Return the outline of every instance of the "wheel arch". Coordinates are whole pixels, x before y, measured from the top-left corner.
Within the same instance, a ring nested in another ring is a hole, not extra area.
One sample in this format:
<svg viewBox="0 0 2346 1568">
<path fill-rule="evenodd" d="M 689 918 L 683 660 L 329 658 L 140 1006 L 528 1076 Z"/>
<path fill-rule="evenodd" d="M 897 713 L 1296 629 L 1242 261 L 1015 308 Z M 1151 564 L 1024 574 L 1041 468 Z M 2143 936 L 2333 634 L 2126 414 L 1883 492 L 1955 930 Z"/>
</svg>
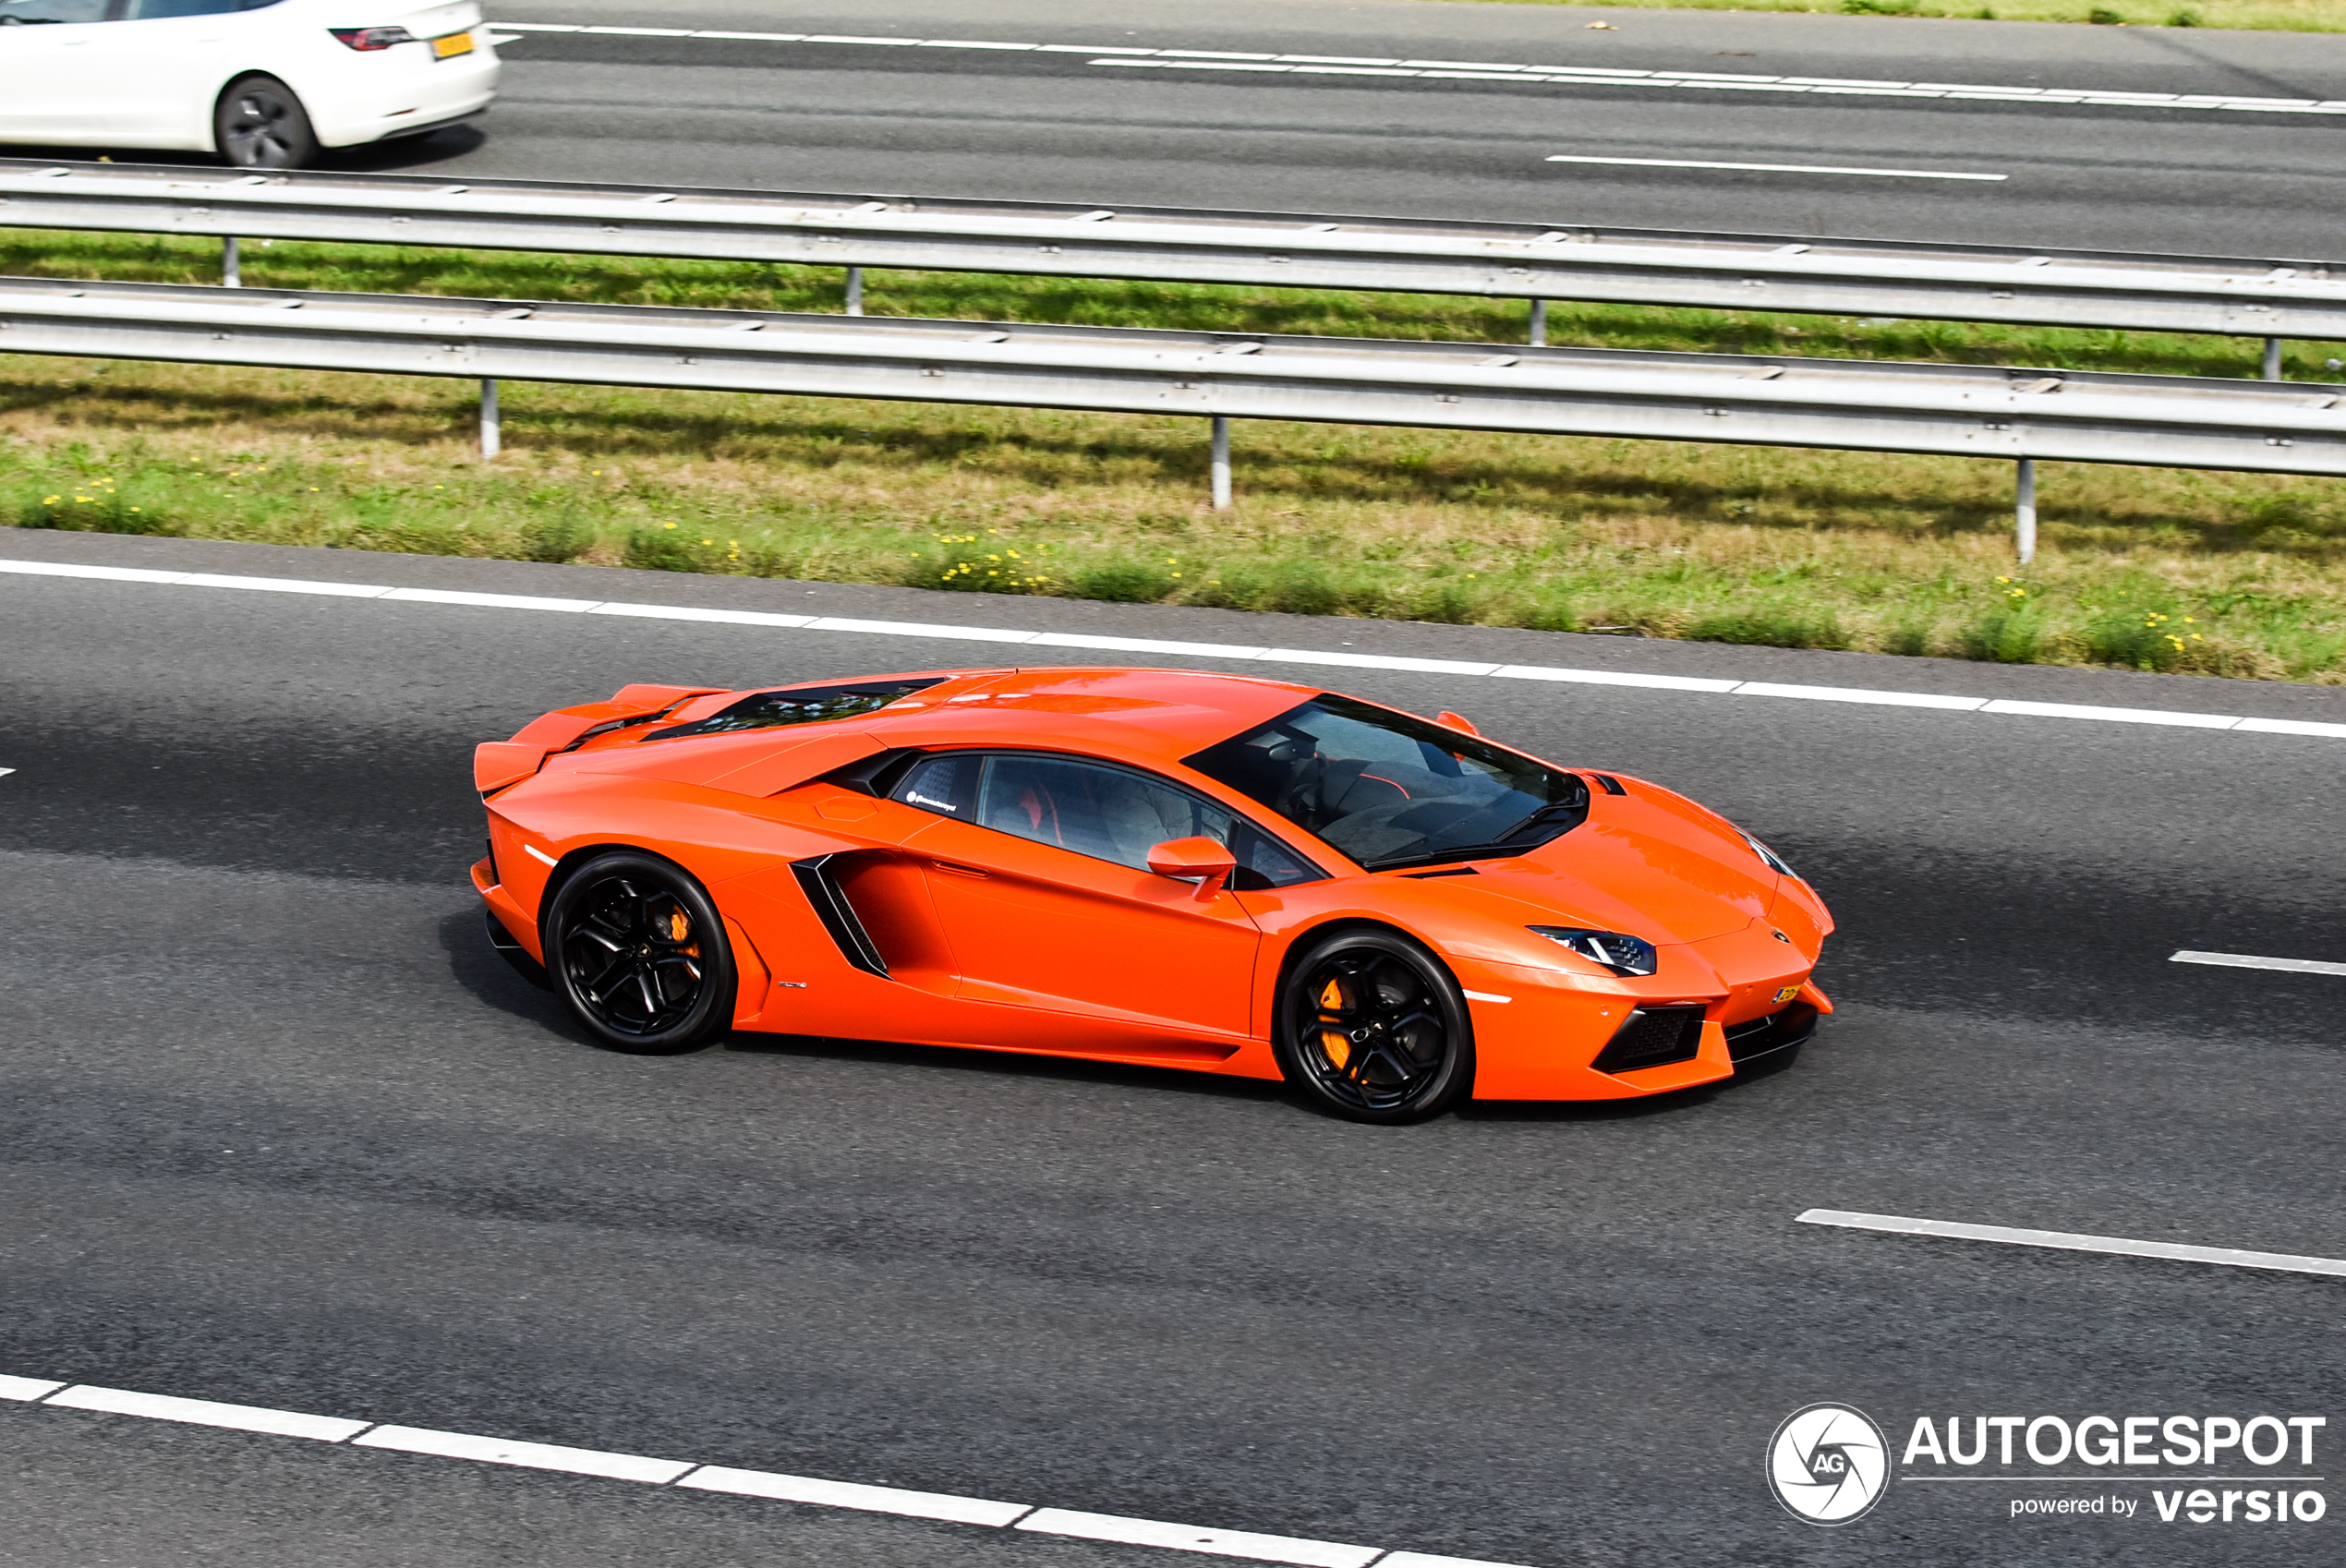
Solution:
<svg viewBox="0 0 2346 1568">
<path fill-rule="evenodd" d="M 545 915 L 562 887 L 585 865 L 606 853 L 626 853 L 642 855 L 671 864 L 699 886 L 722 916 L 722 907 L 719 905 L 711 880 L 674 856 L 651 846 L 621 840 L 583 845 L 565 851 L 549 872 L 538 899 L 535 917 L 542 931 Z"/>
<path fill-rule="evenodd" d="M 1278 1000 L 1291 976 L 1300 955 L 1335 933 L 1371 932 L 1397 936 L 1422 949 L 1463 995 L 1465 988 L 1448 959 L 1435 945 L 1418 933 L 1391 921 L 1362 914 L 1336 914 L 1289 934 L 1269 991 L 1266 1036 L 1275 1044 L 1279 1022 L 1277 1015 Z M 1460 1007 L 1471 1043 L 1473 1029 L 1470 1009 Z"/>
</svg>

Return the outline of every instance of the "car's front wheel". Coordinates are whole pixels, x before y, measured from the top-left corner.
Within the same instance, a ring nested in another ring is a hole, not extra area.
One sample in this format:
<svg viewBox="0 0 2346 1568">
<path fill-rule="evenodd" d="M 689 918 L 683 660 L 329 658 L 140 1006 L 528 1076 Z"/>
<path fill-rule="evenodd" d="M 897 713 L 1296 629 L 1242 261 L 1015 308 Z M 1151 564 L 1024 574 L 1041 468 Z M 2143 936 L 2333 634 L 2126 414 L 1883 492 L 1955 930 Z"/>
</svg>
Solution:
<svg viewBox="0 0 2346 1568">
<path fill-rule="evenodd" d="M 1286 1079 L 1337 1115 L 1367 1123 L 1400 1123 L 1428 1118 L 1446 1110 L 1470 1089 L 1474 1075 L 1471 1031 L 1463 995 L 1446 969 L 1421 945 L 1391 931 L 1355 929 L 1333 933 L 1309 947 L 1290 966 L 1279 993 L 1275 1049 Z"/>
<path fill-rule="evenodd" d="M 547 904 L 540 931 L 553 986 L 580 1022 L 607 1048 L 638 1055 L 670 1055 L 695 1049 L 724 1031 L 730 1024 L 736 980 L 723 924 L 709 897 L 695 879 L 669 862 L 640 852 L 616 851 L 596 857 L 569 874 Z"/>
<path fill-rule="evenodd" d="M 216 104 L 214 121 L 216 150 L 224 161 L 236 167 L 293 169 L 307 166 L 317 158 L 320 145 L 299 98 L 282 80 L 264 75 L 250 75 L 232 82 Z"/>
</svg>

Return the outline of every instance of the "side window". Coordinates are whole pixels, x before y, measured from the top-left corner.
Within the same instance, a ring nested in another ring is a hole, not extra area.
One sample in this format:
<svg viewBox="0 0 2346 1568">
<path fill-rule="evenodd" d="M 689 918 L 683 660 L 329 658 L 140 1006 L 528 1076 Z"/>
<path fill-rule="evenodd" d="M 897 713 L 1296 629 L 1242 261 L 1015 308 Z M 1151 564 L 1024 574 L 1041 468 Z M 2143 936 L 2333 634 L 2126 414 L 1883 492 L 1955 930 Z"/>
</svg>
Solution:
<svg viewBox="0 0 2346 1568">
<path fill-rule="evenodd" d="M 242 4 L 240 0 L 130 0 L 125 19 L 153 19 L 227 13 L 253 7 Z"/>
<path fill-rule="evenodd" d="M 93 23 L 106 20 L 111 0 L 0 0 L 0 26 L 54 23 Z"/>
<path fill-rule="evenodd" d="M 941 814 L 973 821 L 977 780 L 984 758 L 968 753 L 933 757 L 916 765 L 890 794 L 894 800 Z"/>
<path fill-rule="evenodd" d="M 1229 843 L 1239 866 L 1230 885 L 1239 891 L 1270 889 L 1325 879 L 1325 874 L 1250 826 L 1240 824 L 1236 840 Z"/>
<path fill-rule="evenodd" d="M 980 788 L 976 818 L 983 826 L 1137 869 L 1145 869 L 1149 849 L 1168 839 L 1204 835 L 1226 842 L 1232 822 L 1229 815 L 1186 793 L 1119 769 L 1065 759 L 1016 754 L 989 756 Z"/>
<path fill-rule="evenodd" d="M 1151 848 L 1170 839 L 1203 835 L 1229 846 L 1240 866 L 1232 885 L 1240 889 L 1283 887 L 1321 878 L 1324 874 L 1230 813 L 1198 795 L 1125 769 L 1060 757 L 1025 754 L 960 754 L 934 757 L 916 766 L 891 794 L 899 802 L 1091 857 L 1144 871 Z"/>
</svg>

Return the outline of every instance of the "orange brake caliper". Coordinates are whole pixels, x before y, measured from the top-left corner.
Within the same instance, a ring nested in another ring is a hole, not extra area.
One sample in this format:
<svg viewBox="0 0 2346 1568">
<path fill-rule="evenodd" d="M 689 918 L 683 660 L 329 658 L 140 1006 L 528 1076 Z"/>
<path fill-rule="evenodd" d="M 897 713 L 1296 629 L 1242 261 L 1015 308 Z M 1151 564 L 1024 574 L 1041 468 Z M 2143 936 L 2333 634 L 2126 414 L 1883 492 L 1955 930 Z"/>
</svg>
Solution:
<svg viewBox="0 0 2346 1568">
<path fill-rule="evenodd" d="M 1333 1065 L 1340 1070 L 1347 1067 L 1350 1052 L 1350 1040 L 1341 1026 L 1341 1017 L 1330 1017 L 1331 1012 L 1340 1013 L 1346 1005 L 1339 981 L 1330 979 L 1317 1000 L 1323 1014 L 1320 1019 L 1323 1048 Z"/>
</svg>

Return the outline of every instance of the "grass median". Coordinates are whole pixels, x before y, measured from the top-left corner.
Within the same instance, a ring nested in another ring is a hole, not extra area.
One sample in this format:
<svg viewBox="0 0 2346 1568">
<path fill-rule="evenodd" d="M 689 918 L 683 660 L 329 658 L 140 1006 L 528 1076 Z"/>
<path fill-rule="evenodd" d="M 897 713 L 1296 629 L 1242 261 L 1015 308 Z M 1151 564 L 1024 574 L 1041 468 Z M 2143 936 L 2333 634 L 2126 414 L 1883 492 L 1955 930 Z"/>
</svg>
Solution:
<svg viewBox="0 0 2346 1568">
<path fill-rule="evenodd" d="M 503 457 L 484 466 L 473 452 L 469 382 L 19 356 L 0 358 L 0 524 L 1226 607 L 2346 682 L 2346 490 L 2326 480 L 2040 464 L 2041 554 L 2025 575 L 2012 564 L 2010 464 L 1970 460 L 1264 422 L 1235 428 L 1238 504 L 1221 514 L 1206 507 L 1204 422 L 1179 418 L 506 383 Z M 1521 302 L 934 274 L 873 273 L 866 302 L 874 313 L 1493 341 L 1520 337 Z M 1552 340 L 1615 346 L 2058 365 L 2207 375 L 2252 375 L 2255 344 L 2242 340 L 1559 305 Z M 246 247 L 253 284 L 768 308 L 837 308 L 838 270 L 312 246 Z M 210 281 L 218 248 L 197 241 L 0 233 L 0 271 L 97 278 Z M 2292 373 L 2316 377 L 2346 345 L 2292 344 Z"/>
</svg>

